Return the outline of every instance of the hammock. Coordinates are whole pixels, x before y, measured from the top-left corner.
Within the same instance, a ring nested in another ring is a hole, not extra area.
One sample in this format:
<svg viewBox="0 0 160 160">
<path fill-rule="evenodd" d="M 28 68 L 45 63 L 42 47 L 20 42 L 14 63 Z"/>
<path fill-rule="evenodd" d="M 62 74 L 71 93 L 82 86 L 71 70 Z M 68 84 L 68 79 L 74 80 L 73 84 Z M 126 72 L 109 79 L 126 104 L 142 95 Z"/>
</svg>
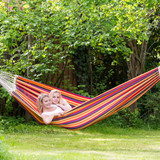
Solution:
<svg viewBox="0 0 160 160">
<path fill-rule="evenodd" d="M 51 124 L 61 127 L 74 130 L 78 130 L 82 129 L 99 122 L 117 112 L 123 109 L 128 107 L 136 101 L 149 90 L 153 86 L 160 81 L 160 66 L 154 69 L 132 79 L 122 84 L 99 95 L 94 98 L 85 97 L 80 95 L 69 92 L 64 90 L 58 89 L 62 94 L 63 98 L 74 108 L 69 111 L 62 116 L 52 120 Z M 41 124 L 44 124 L 36 105 L 37 98 L 40 93 L 45 93 L 49 94 L 50 91 L 57 88 L 50 86 L 34 81 L 28 79 L 17 75 L 13 76 L 11 74 L 0 71 L 0 84 L 20 103 L 22 107 L 30 113 L 35 120 Z"/>
</svg>

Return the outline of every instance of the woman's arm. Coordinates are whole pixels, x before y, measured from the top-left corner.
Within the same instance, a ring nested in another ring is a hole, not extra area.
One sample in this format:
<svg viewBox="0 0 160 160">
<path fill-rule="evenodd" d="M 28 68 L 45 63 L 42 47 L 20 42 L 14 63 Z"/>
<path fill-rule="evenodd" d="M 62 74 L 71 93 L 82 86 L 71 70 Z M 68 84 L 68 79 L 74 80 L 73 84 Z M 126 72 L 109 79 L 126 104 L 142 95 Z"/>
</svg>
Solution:
<svg viewBox="0 0 160 160">
<path fill-rule="evenodd" d="M 58 103 L 57 106 L 58 106 L 64 110 L 64 111 L 68 111 L 72 109 L 72 108 L 69 104 L 64 98 L 59 105 Z"/>
<path fill-rule="evenodd" d="M 46 124 L 50 124 L 52 121 L 54 117 L 55 119 L 55 117 L 60 115 L 56 113 L 55 113 L 54 113 L 50 115 L 44 114 L 41 115 L 42 118 L 44 123 Z"/>
</svg>

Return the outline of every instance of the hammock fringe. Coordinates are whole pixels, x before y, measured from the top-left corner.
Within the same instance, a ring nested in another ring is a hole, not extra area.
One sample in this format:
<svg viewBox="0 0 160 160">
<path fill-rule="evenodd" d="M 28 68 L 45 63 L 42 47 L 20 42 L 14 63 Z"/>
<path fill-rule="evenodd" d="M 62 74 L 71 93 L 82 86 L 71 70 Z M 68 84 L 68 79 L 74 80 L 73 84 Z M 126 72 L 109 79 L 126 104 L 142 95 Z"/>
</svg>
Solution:
<svg viewBox="0 0 160 160">
<path fill-rule="evenodd" d="M 4 88 L 5 88 L 7 92 L 11 95 L 12 92 L 16 90 L 16 85 L 15 81 L 16 83 L 16 78 L 17 76 L 10 73 L 4 71 L 0 71 L 0 83 L 3 87 Z"/>
</svg>

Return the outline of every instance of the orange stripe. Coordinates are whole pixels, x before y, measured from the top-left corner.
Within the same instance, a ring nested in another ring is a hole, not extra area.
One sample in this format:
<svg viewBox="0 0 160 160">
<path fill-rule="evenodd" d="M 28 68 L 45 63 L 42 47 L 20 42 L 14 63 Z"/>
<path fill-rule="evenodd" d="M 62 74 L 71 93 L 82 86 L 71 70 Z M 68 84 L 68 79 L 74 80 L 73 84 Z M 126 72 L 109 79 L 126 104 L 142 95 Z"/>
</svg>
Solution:
<svg viewBox="0 0 160 160">
<path fill-rule="evenodd" d="M 46 89 L 51 90 L 56 89 L 61 91 L 62 95 L 66 95 L 67 96 L 72 97 L 78 100 L 78 99 L 82 101 L 86 101 L 90 99 L 90 98 L 80 96 L 70 93 L 64 91 L 50 86 L 44 84 L 34 81 L 27 79 L 23 77 L 19 77 L 18 75 L 18 79 L 20 79 L 27 82 L 35 85 L 40 86 Z"/>
<path fill-rule="evenodd" d="M 32 86 L 24 82 L 17 80 L 17 85 L 18 85 L 23 88 L 34 94 L 38 96 L 40 94 L 36 92 L 32 90 L 32 89 L 36 90 L 41 93 L 43 93 L 50 94 L 46 91 L 44 91 L 44 90 L 37 87 Z M 76 102 L 66 99 L 68 103 L 74 106 L 80 105 L 78 104 L 80 103 Z M 65 100 L 65 97 L 64 98 Z"/>
<path fill-rule="evenodd" d="M 40 123 L 44 124 L 44 123 L 41 118 L 42 117 L 40 117 L 36 114 L 34 114 L 36 113 L 32 111 L 21 99 L 18 99 L 12 92 L 12 96 L 19 101 L 19 102 L 31 115 Z"/>
</svg>

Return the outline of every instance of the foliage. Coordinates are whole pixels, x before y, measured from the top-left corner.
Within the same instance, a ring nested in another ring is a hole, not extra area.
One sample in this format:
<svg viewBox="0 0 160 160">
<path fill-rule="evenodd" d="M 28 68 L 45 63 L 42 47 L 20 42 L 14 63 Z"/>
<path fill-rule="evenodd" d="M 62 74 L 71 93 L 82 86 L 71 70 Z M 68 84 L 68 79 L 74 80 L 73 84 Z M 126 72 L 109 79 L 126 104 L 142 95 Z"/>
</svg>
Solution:
<svg viewBox="0 0 160 160">
<path fill-rule="evenodd" d="M 74 52 L 73 59 L 74 65 L 76 69 L 74 72 L 76 76 L 77 82 L 78 85 L 83 86 L 85 85 L 85 88 L 80 88 L 82 89 L 86 92 L 89 92 L 89 94 L 95 96 L 123 82 L 127 79 L 126 72 L 127 66 L 126 68 L 126 63 L 122 62 L 125 60 L 122 57 L 115 54 L 110 55 L 108 54 L 102 54 L 96 53 L 95 49 L 90 49 L 90 55 L 88 52 L 87 48 L 85 48 L 85 46 L 81 47 L 77 48 L 79 49 L 75 49 L 75 54 Z M 92 87 L 92 91 L 91 93 L 91 89 Z M 116 79 L 117 81 L 114 80 Z"/>
<path fill-rule="evenodd" d="M 3 130 L 7 130 L 9 133 L 9 131 L 13 131 L 16 127 L 17 126 L 24 123 L 25 121 L 25 119 L 21 117 L 16 118 L 14 117 L 10 117 L 12 116 L 8 117 L 10 116 L 6 117 L 2 116 L 4 117 L 0 117 L 0 128 Z"/>
<path fill-rule="evenodd" d="M 146 58 L 146 68 L 144 69 L 148 70 L 152 68 L 157 67 L 157 65 L 160 66 L 160 44 L 159 46 L 160 42 L 159 36 L 160 34 L 160 27 L 155 27 L 154 29 L 153 27 L 152 33 L 148 42 L 148 49 L 147 47 L 148 56 Z M 160 14 L 160 8 L 157 12 L 157 16 L 158 15 Z M 160 20 L 158 23 L 158 26 L 160 26 Z"/>
<path fill-rule="evenodd" d="M 110 78 L 105 74 L 101 79 L 101 72 L 98 72 L 99 67 L 103 74 L 104 72 L 111 73 L 114 66 L 118 68 L 119 67 L 120 59 L 124 61 L 124 64 L 131 59 L 128 58 L 133 52 L 128 46 L 128 42 L 134 39 L 141 48 L 142 41 L 148 41 L 153 25 L 154 27 L 158 26 L 157 22 L 159 17 L 156 14 L 158 8 L 159 2 L 155 1 L 130 1 L 126 0 L 120 1 L 83 1 L 74 1 L 70 4 L 70 0 L 66 1 L 67 0 L 63 1 L 66 8 L 65 12 L 66 16 L 66 26 L 64 31 L 68 45 L 70 49 L 74 48 L 75 51 L 80 50 L 76 55 L 76 66 L 79 65 L 78 69 L 84 74 L 77 75 L 77 78 L 84 77 L 84 82 L 87 77 L 89 84 L 85 84 L 89 89 L 90 94 L 95 94 L 92 89 L 95 88 L 97 89 L 103 87 L 100 91 L 101 91 L 107 88 L 107 83 L 102 81 L 103 77 L 104 79 Z M 102 65 L 105 61 L 101 58 L 101 62 L 98 66 L 99 57 L 104 57 L 109 57 L 105 55 L 111 55 L 111 61 L 106 61 L 107 65 Z M 83 52 L 83 59 L 88 56 L 85 63 L 77 58 L 78 53 L 80 58 Z M 95 77 L 96 71 L 100 74 L 99 79 Z M 107 72 L 106 69 L 109 65 L 113 67 Z M 97 86 L 93 86 L 95 79 L 96 81 Z M 120 56 L 122 58 L 116 58 Z M 142 59 L 137 59 L 140 61 Z M 85 50 L 82 52 L 81 50 Z M 100 83 L 97 82 L 100 81 Z"/>
<path fill-rule="evenodd" d="M 61 39 L 61 33 L 64 27 L 63 20 L 63 14 L 59 14 L 59 16 L 55 16 L 60 12 L 55 8 L 54 9 L 54 4 L 50 3 L 42 3 L 42 1 L 32 1 L 28 0 L 23 6 L 23 10 L 18 10 L 16 7 L 11 11 L 3 10 L 2 14 L 4 18 L 1 19 L 2 23 L 1 28 L 1 55 L 3 58 L 3 61 L 0 63 L 6 63 L 7 69 L 12 71 L 17 74 L 21 74 L 48 84 L 54 77 L 56 73 L 61 75 L 66 67 L 70 67 L 69 62 L 68 55 L 65 54 L 63 43 Z M 61 76 L 58 76 L 55 81 L 56 85 L 59 85 L 59 80 Z M 63 61 L 63 70 L 59 70 L 60 65 Z M 7 60 L 4 59 L 7 55 Z"/>
<path fill-rule="evenodd" d="M 18 104 L 12 96 L 10 95 L 9 94 L 4 88 L 0 87 L 0 116 L 14 116 L 16 117 L 17 115 L 22 116 L 24 116 L 24 111 L 20 105 L 18 105 Z"/>
<path fill-rule="evenodd" d="M 152 124 L 156 129 L 158 125 L 159 127 L 160 121 L 160 105 L 159 107 L 160 101 L 160 95 L 159 91 L 160 85 L 159 82 L 156 86 L 146 93 L 146 94 L 140 102 L 141 115 L 141 119 L 147 123 L 148 123 Z"/>
<path fill-rule="evenodd" d="M 84 85 L 79 85 L 76 87 L 72 87 L 72 90 L 73 92 L 83 96 L 90 97 L 94 98 L 93 97 L 95 96 L 89 94 L 89 93 L 84 90 L 86 90 L 86 86 Z"/>
<path fill-rule="evenodd" d="M 73 3 L 69 3 L 71 0 L 65 1 L 64 2 L 66 6 L 67 10 L 65 10 L 66 14 L 67 24 L 65 29 L 66 35 L 71 35 L 66 37 L 70 45 L 69 47 L 77 48 L 80 46 L 89 46 L 93 48 L 101 53 L 105 53 L 112 54 L 112 52 L 117 52 L 115 53 L 121 52 L 123 56 L 127 59 L 128 55 L 131 53 L 129 48 L 127 48 L 124 38 L 125 37 L 128 39 L 136 39 L 140 44 L 144 39 L 148 41 L 148 32 L 152 25 L 156 25 L 158 21 L 157 16 L 154 23 L 149 23 L 150 17 L 154 14 L 159 3 L 153 0 L 152 2 L 148 1 L 137 1 L 137 4 L 134 0 L 130 1 L 126 0 L 118 1 L 90 1 L 84 2 L 83 0 L 79 1 L 74 0 Z"/>
<path fill-rule="evenodd" d="M 117 113 L 117 118 L 116 116 L 117 123 L 115 120 L 115 124 L 120 124 L 117 126 L 121 126 L 123 128 L 128 127 L 139 128 L 143 128 L 144 126 L 146 127 L 144 122 L 143 122 L 141 118 L 140 120 L 140 113 L 138 109 L 135 110 L 135 112 L 131 112 L 131 110 L 132 109 L 129 108 L 125 109 Z"/>
<path fill-rule="evenodd" d="M 22 4 L 23 8 L 21 10 L 17 7 L 12 8 L 12 11 L 5 9 L 1 9 L 1 35 L 0 39 L 1 43 L 1 51 L 0 55 L 4 58 L 1 63 L 6 63 L 8 69 L 13 70 L 18 74 L 26 74 L 32 78 L 46 83 L 53 83 L 51 80 L 55 78 L 55 85 L 59 86 L 62 80 L 60 80 L 66 67 L 72 68 L 73 67 L 70 63 L 71 59 L 70 55 L 74 55 L 77 49 L 82 48 L 86 49 L 86 55 L 90 54 L 90 64 L 94 72 L 93 74 L 89 73 L 91 78 L 97 70 L 95 66 L 99 64 L 100 70 L 104 70 L 103 68 L 120 63 L 119 56 L 128 61 L 129 55 L 132 51 L 126 45 L 126 39 L 136 39 L 140 44 L 144 39 L 148 41 L 148 36 L 151 26 L 156 26 L 158 20 L 158 16 L 152 20 L 152 23 L 149 22 L 150 18 L 153 17 L 158 5 L 158 1 L 139 1 L 135 2 L 134 0 L 128 2 L 128 0 L 118 1 L 78 1 L 74 0 L 71 4 L 70 0 L 60 1 L 48 1 L 44 2 L 40 0 L 38 1 L 34 0 L 32 1 L 28 0 L 25 4 Z M 112 55 L 112 62 L 108 62 L 106 66 L 101 65 L 104 59 L 97 58 L 103 56 Z M 82 74 L 76 75 L 79 77 L 87 76 L 89 69 L 91 73 L 91 68 L 87 67 L 87 60 L 85 63 L 87 70 Z M 61 71 L 59 68 L 59 64 L 64 63 Z M 101 83 L 105 85 L 107 85 L 103 82 Z M 4 59 L 8 56 L 7 60 Z M 80 73 L 84 71 L 82 69 Z M 57 73 L 58 77 L 55 77 Z"/>
<path fill-rule="evenodd" d="M 12 111 L 13 107 L 12 109 L 12 104 L 13 98 L 11 96 L 10 97 L 8 93 L 4 88 L 0 87 L 0 114 L 1 116 L 3 112 L 5 116 L 6 115 L 9 115 L 10 111 Z"/>
</svg>

